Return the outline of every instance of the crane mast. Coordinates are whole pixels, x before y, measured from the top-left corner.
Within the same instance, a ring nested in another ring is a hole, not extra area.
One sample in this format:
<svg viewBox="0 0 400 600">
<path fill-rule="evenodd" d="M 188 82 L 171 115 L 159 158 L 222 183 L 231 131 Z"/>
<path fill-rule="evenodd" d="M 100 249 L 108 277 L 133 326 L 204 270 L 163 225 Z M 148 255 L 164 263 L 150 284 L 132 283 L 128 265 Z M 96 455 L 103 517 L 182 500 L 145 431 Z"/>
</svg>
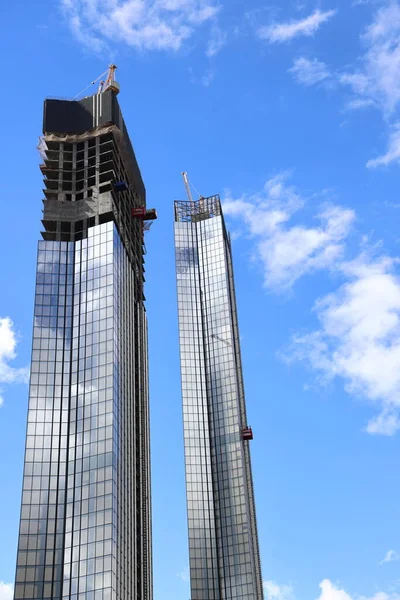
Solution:
<svg viewBox="0 0 400 600">
<path fill-rule="evenodd" d="M 98 93 L 102 93 L 109 89 L 113 90 L 117 95 L 120 90 L 120 84 L 116 81 L 115 76 L 115 72 L 118 67 L 114 64 L 109 65 L 106 79 L 101 81 L 100 82 L 98 90 Z"/>
<path fill-rule="evenodd" d="M 100 80 L 97 92 L 98 95 L 104 92 L 109 89 L 113 91 L 118 94 L 120 90 L 120 86 L 115 77 L 115 72 L 118 66 L 111 64 L 107 70 L 94 80 L 80 92 L 71 99 L 76 100 L 88 89 L 95 84 Z M 106 80 L 101 79 L 107 74 Z"/>
<path fill-rule="evenodd" d="M 181 174 L 183 179 L 188 199 L 191 204 L 191 209 L 194 210 L 196 205 L 195 201 L 194 201 L 191 189 L 191 185 L 198 194 L 199 196 L 198 200 L 199 200 L 198 210 L 201 214 L 204 210 L 204 198 L 196 189 L 193 184 L 190 183 L 187 172 L 182 172 Z"/>
</svg>

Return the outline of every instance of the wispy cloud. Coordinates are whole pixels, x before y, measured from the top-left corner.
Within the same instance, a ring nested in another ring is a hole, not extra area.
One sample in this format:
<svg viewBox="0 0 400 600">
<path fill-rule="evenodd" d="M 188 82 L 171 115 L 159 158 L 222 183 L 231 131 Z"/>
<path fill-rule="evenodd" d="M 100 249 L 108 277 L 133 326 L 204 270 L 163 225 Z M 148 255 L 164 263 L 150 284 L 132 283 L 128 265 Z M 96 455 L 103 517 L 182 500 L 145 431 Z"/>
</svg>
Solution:
<svg viewBox="0 0 400 600">
<path fill-rule="evenodd" d="M 4 318 L 0 318 L 0 384 L 10 384 L 14 383 L 27 382 L 28 376 L 28 368 L 13 368 L 9 363 L 16 358 L 16 350 L 17 342 L 13 323 L 9 317 Z M 3 403 L 3 398 L 0 394 L 0 407 Z"/>
<path fill-rule="evenodd" d="M 361 36 L 363 50 L 356 67 L 345 70 L 331 71 L 327 65 L 315 58 L 311 59 L 300 57 L 296 59 L 290 71 L 296 80 L 301 84 L 310 86 L 324 82 L 334 83 L 338 86 L 350 88 L 351 94 L 344 107 L 345 110 L 356 110 L 368 108 L 379 109 L 388 123 L 396 115 L 396 111 L 400 104 L 400 3 L 396 0 L 390 0 L 386 4 L 375 11 L 371 22 L 366 28 Z M 386 166 L 394 162 L 400 163 L 400 121 L 389 125 L 389 135 L 387 151 L 380 156 L 367 162 L 367 168 L 373 168 L 380 166 Z"/>
<path fill-rule="evenodd" d="M 201 84 L 205 87 L 209 87 L 214 80 L 216 75 L 216 73 L 215 69 L 209 69 L 203 76 L 201 79 Z"/>
<path fill-rule="evenodd" d="M 352 95 L 345 108 L 354 110 L 373 106 L 381 110 L 386 118 L 393 114 L 400 102 L 400 3 L 396 0 L 392 0 L 375 11 L 371 22 L 366 28 L 361 36 L 363 51 L 353 69 L 331 71 L 328 66 L 315 59 L 305 59 L 301 57 L 295 61 L 293 68 L 290 70 L 299 82 L 308 84 L 307 77 L 307 71 L 311 72 L 310 84 L 314 83 L 312 79 L 313 66 L 315 67 L 317 74 L 321 72 L 324 78 L 330 77 L 339 84 L 351 89 Z M 304 81 L 301 76 L 304 70 Z M 318 77 L 315 82 L 319 82 Z"/>
<path fill-rule="evenodd" d="M 388 593 L 380 591 L 369 597 L 358 595 L 360 594 L 351 594 L 342 587 L 335 585 L 330 579 L 325 579 L 319 584 L 320 592 L 317 600 L 400 600 L 400 595 L 396 593 Z M 294 590 L 291 586 L 285 585 L 279 585 L 272 581 L 264 582 L 264 587 L 266 600 L 295 600 Z"/>
<path fill-rule="evenodd" d="M 292 586 L 288 585 L 281 585 L 272 580 L 268 580 L 263 582 L 264 591 L 265 593 L 265 600 L 294 600 L 294 594 Z"/>
<path fill-rule="evenodd" d="M 268 180 L 260 193 L 235 199 L 228 194 L 223 204 L 225 215 L 238 222 L 250 239 L 253 256 L 262 265 L 264 286 L 275 292 L 287 292 L 302 276 L 325 270 L 333 273 L 339 282 L 333 292 L 318 299 L 312 308 L 318 324 L 314 329 L 294 335 L 282 356 L 288 362 L 301 361 L 311 367 L 320 383 L 325 384 L 335 379 L 340 380 L 348 393 L 360 397 L 377 408 L 376 413 L 366 426 L 368 434 L 394 435 L 400 428 L 400 260 L 381 253 L 378 245 L 369 248 L 367 239 L 363 239 L 363 249 L 356 258 L 348 259 L 347 239 L 355 221 L 354 211 L 335 205 L 324 205 L 314 210 L 314 217 L 305 220 L 307 201 L 287 180 L 287 174 L 282 174 Z"/>
<path fill-rule="evenodd" d="M 224 213 L 234 219 L 240 219 L 245 226 L 247 234 L 253 239 L 256 257 L 261 263 L 263 267 L 265 287 L 277 292 L 288 291 L 298 279 L 305 275 L 328 267 L 340 258 L 343 250 L 343 241 L 347 236 L 354 220 L 354 212 L 336 205 L 326 204 L 319 209 L 313 226 L 289 223 L 293 216 L 301 210 L 306 202 L 292 186 L 287 184 L 287 174 L 280 174 L 268 180 L 260 193 L 235 199 L 228 194 L 223 203 Z"/>
<path fill-rule="evenodd" d="M 400 600 L 399 594 L 395 593 L 377 592 L 372 596 L 365 596 L 350 594 L 344 589 L 332 583 L 329 579 L 325 579 L 320 584 L 321 593 L 318 600 Z"/>
<path fill-rule="evenodd" d="M 371 418 L 366 427 L 366 432 L 372 435 L 378 435 L 391 436 L 395 435 L 400 428 L 400 420 L 397 412 L 395 412 L 391 409 L 383 409 L 382 412 Z"/>
<path fill-rule="evenodd" d="M 388 148 L 386 152 L 382 155 L 374 159 L 369 160 L 366 166 L 369 168 L 375 168 L 381 166 L 387 166 L 392 163 L 396 162 L 400 163 L 400 122 L 396 122 L 391 128 L 391 132 L 389 136 L 388 144 Z"/>
<path fill-rule="evenodd" d="M 331 74 L 326 64 L 316 59 L 309 59 L 305 57 L 300 57 L 294 60 L 293 66 L 289 70 L 300 84 L 309 86 L 317 84 L 327 80 L 331 78 Z"/>
<path fill-rule="evenodd" d="M 206 55 L 210 58 L 218 54 L 221 50 L 227 43 L 227 34 L 216 24 L 214 24 L 211 29 L 211 34 L 207 44 Z"/>
<path fill-rule="evenodd" d="M 8 584 L 1 581 L 0 582 L 0 600 L 13 600 L 13 586 L 12 584 Z"/>
<path fill-rule="evenodd" d="M 385 563 L 396 561 L 400 560 L 400 556 L 397 552 L 393 550 L 389 550 L 386 554 L 384 558 L 381 560 L 379 564 L 382 565 Z"/>
<path fill-rule="evenodd" d="M 109 42 L 120 42 L 140 50 L 168 50 L 177 51 L 194 33 L 196 29 L 206 22 L 215 19 L 220 7 L 212 0 L 115 0 L 111 2 L 104 2 L 100 0 L 60 0 L 72 32 L 78 41 L 94 52 L 103 52 Z"/>
<path fill-rule="evenodd" d="M 350 86 L 354 94 L 354 99 L 361 101 L 360 106 L 365 106 L 365 102 L 379 106 L 386 115 L 392 114 L 400 102 L 400 4 L 394 0 L 377 10 L 371 23 L 367 28 L 362 36 L 365 51 L 360 59 L 358 68 L 341 74 L 340 79 L 341 84 Z"/>
<path fill-rule="evenodd" d="M 346 102 L 344 109 L 347 110 L 357 110 L 366 108 L 373 107 L 375 106 L 375 102 L 371 99 L 365 98 L 354 98 Z"/>
<path fill-rule="evenodd" d="M 271 43 L 280 43 L 288 41 L 296 37 L 303 36 L 309 37 L 314 35 L 318 30 L 322 24 L 326 22 L 334 16 L 336 11 L 334 10 L 322 11 L 317 8 L 312 14 L 305 18 L 298 20 L 293 20 L 285 22 L 277 23 L 262 27 L 257 30 L 258 37 Z"/>
<path fill-rule="evenodd" d="M 339 377 L 344 381 L 346 392 L 364 397 L 377 406 L 381 412 L 367 424 L 367 432 L 373 434 L 393 435 L 400 427 L 399 411 L 400 403 L 400 279 L 396 271 L 398 261 L 386 256 L 375 257 L 365 251 L 356 260 L 339 264 L 337 268 L 345 280 L 338 290 L 318 300 L 314 308 L 319 324 L 318 329 L 310 333 L 294 336 L 286 356 L 288 360 L 304 360 L 327 381 Z"/>
</svg>

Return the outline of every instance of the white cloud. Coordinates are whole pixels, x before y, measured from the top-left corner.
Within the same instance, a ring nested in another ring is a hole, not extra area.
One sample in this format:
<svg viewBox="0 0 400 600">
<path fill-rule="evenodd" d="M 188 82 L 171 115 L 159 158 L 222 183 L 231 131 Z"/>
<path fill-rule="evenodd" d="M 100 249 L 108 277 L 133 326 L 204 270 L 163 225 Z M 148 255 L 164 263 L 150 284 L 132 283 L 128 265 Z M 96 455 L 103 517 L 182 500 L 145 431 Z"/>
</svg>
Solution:
<svg viewBox="0 0 400 600">
<path fill-rule="evenodd" d="M 0 384 L 8 384 L 22 382 L 27 382 L 28 376 L 28 368 L 13 368 L 9 363 L 16 358 L 16 349 L 17 343 L 13 323 L 9 317 L 4 318 L 0 318 Z M 3 398 L 0 394 L 0 407 L 3 403 Z"/>
<path fill-rule="evenodd" d="M 400 600 L 399 594 L 395 593 L 378 592 L 369 597 L 358 595 L 350 594 L 342 588 L 334 584 L 328 579 L 324 579 L 319 585 L 321 591 L 318 600 Z"/>
<path fill-rule="evenodd" d="M 311 60 L 301 57 L 296 60 L 290 71 L 299 83 L 306 85 L 332 82 L 351 89 L 352 94 L 345 104 L 344 110 L 356 110 L 373 107 L 381 111 L 386 119 L 394 115 L 396 110 L 400 104 L 400 3 L 396 0 L 390 0 L 374 12 L 372 21 L 360 37 L 363 45 L 363 52 L 359 59 L 357 67 L 346 71 L 330 71 L 326 65 L 316 59 Z M 366 165 L 369 169 L 400 162 L 400 121 L 390 126 L 389 138 L 386 152 L 376 158 L 369 160 Z"/>
<path fill-rule="evenodd" d="M 0 582 L 0 600 L 13 600 L 13 586 L 12 584 L 8 584 L 1 581 Z"/>
<path fill-rule="evenodd" d="M 394 435 L 400 427 L 400 260 L 377 254 L 376 248 L 362 253 L 353 261 L 345 259 L 345 242 L 355 219 L 354 211 L 337 206 L 326 206 L 316 214 L 316 223 L 303 224 L 301 220 L 305 201 L 287 181 L 287 175 L 279 175 L 267 181 L 263 191 L 252 196 L 247 195 L 234 199 L 228 195 L 223 204 L 225 215 L 245 225 L 245 233 L 252 239 L 255 258 L 262 263 L 265 287 L 277 292 L 288 291 L 300 277 L 327 268 L 342 280 L 337 290 L 315 301 L 314 311 L 319 325 L 312 331 L 295 335 L 285 355 L 287 361 L 305 361 L 317 374 L 319 380 L 325 383 L 337 378 L 343 382 L 345 390 L 350 394 L 359 395 L 378 409 L 365 428 L 369 434 Z"/>
<path fill-rule="evenodd" d="M 299 20 L 294 20 L 286 22 L 277 23 L 259 28 L 257 33 L 260 38 L 266 40 L 271 43 L 278 43 L 287 41 L 299 36 L 313 36 L 322 24 L 327 21 L 335 15 L 335 10 L 322 11 L 318 9 L 306 18 Z"/>
<path fill-rule="evenodd" d="M 378 592 L 371 597 L 367 597 L 358 595 L 350 595 L 347 591 L 331 582 L 329 579 L 325 579 L 319 584 L 320 590 L 320 594 L 316 600 L 400 600 L 399 594 L 395 593 Z M 288 585 L 281 585 L 277 584 L 273 581 L 264 581 L 265 599 L 268 600 L 294 600 L 295 598 L 294 592 L 292 587 Z"/>
<path fill-rule="evenodd" d="M 207 45 L 206 55 L 210 58 L 218 54 L 221 50 L 227 43 L 227 36 L 225 32 L 221 30 L 217 24 L 214 24 L 211 30 L 211 35 Z"/>
<path fill-rule="evenodd" d="M 213 69 L 209 69 L 203 76 L 201 79 L 201 84 L 205 87 L 209 87 L 214 80 L 216 75 L 216 71 Z"/>
<path fill-rule="evenodd" d="M 390 562 L 397 561 L 400 559 L 400 555 L 395 551 L 393 550 L 389 550 L 386 554 L 384 558 L 381 560 L 379 564 L 382 565 L 385 563 Z"/>
<path fill-rule="evenodd" d="M 326 64 L 320 61 L 315 58 L 311 60 L 305 57 L 300 57 L 295 60 L 293 65 L 289 72 L 291 72 L 299 83 L 309 86 L 314 85 L 330 78 L 331 76 Z"/>
<path fill-rule="evenodd" d="M 185 41 L 189 39 L 197 28 L 217 15 L 220 7 L 212 0 L 61 0 L 62 7 L 67 17 L 70 27 L 78 41 L 94 52 L 103 52 L 109 42 L 121 42 L 140 50 L 178 50 Z"/>
<path fill-rule="evenodd" d="M 400 595 L 397 593 L 376 592 L 373 596 L 368 597 L 357 594 L 351 594 L 341 587 L 333 583 L 328 579 L 324 579 L 319 585 L 320 589 L 320 593 L 317 600 L 400 600 Z M 293 588 L 288 585 L 280 585 L 272 581 L 264 581 L 265 600 L 295 600 L 295 596 Z"/>
<path fill-rule="evenodd" d="M 359 596 L 358 595 L 357 600 L 400 600 L 400 594 L 396 593 L 376 592 L 373 596 L 368 598 L 364 596 Z"/>
<path fill-rule="evenodd" d="M 352 94 L 350 98 L 345 104 L 345 110 L 356 110 L 374 107 L 381 110 L 386 119 L 394 115 L 400 104 L 400 3 L 396 0 L 390 0 L 385 5 L 380 7 L 374 14 L 372 21 L 361 36 L 363 47 L 363 53 L 360 57 L 357 68 L 336 72 L 330 72 L 327 66 L 316 59 L 311 60 L 301 57 L 296 60 L 290 71 L 300 84 L 307 85 L 313 85 L 325 81 L 334 82 L 351 89 Z M 380 166 L 386 166 L 394 162 L 400 163 L 400 122 L 391 124 L 387 151 L 380 156 L 367 162 L 367 168 L 373 168 Z"/>
<path fill-rule="evenodd" d="M 374 159 L 369 160 L 367 163 L 367 168 L 373 168 L 381 166 L 387 166 L 393 162 L 400 162 L 400 122 L 398 122 L 393 125 L 389 136 L 388 147 L 386 153 Z"/>
<path fill-rule="evenodd" d="M 365 98 L 353 98 L 353 99 L 346 102 L 345 109 L 348 110 L 356 110 L 375 106 L 375 102 L 371 99 Z"/>
<path fill-rule="evenodd" d="M 241 220 L 245 223 L 247 232 L 255 241 L 256 258 L 263 264 L 265 286 L 278 292 L 287 290 L 303 275 L 326 268 L 339 259 L 343 250 L 343 240 L 347 237 L 354 219 L 354 212 L 335 205 L 326 206 L 318 212 L 316 226 L 307 226 L 299 224 L 290 224 L 291 218 L 303 208 L 305 201 L 292 186 L 286 184 L 287 175 L 281 174 L 267 181 L 262 192 L 251 196 L 243 196 L 239 199 L 225 198 L 223 205 L 225 215 Z"/>
<path fill-rule="evenodd" d="M 400 6 L 398 2 L 393 0 L 376 12 L 373 21 L 362 36 L 362 40 L 365 46 L 365 52 L 360 61 L 360 68 L 352 72 L 342 73 L 339 78 L 340 82 L 351 87 L 356 99 L 364 102 L 360 102 L 359 107 L 374 104 L 380 107 L 386 115 L 392 114 L 400 102 Z"/>
<path fill-rule="evenodd" d="M 320 584 L 321 593 L 318 600 L 352 600 L 352 597 L 344 590 L 337 587 L 329 580 L 325 578 Z"/>
<path fill-rule="evenodd" d="M 398 416 L 400 408 L 400 279 L 396 273 L 397 261 L 385 256 L 376 258 L 364 253 L 354 261 L 340 264 L 338 268 L 346 280 L 337 291 L 318 300 L 315 305 L 315 310 L 319 323 L 319 328 L 314 332 L 295 336 L 286 356 L 287 360 L 304 360 L 327 381 L 339 376 L 344 382 L 346 391 L 364 397 L 376 405 L 381 412 L 367 424 L 367 432 L 373 434 L 393 435 L 400 427 L 400 420 Z"/>
<path fill-rule="evenodd" d="M 366 430 L 368 434 L 375 435 L 380 435 L 391 436 L 395 435 L 400 428 L 400 420 L 397 414 L 391 410 L 384 409 L 381 413 L 370 419 L 367 425 Z"/>
<path fill-rule="evenodd" d="M 263 581 L 263 585 L 265 594 L 265 600 L 294 600 L 293 588 L 289 585 L 280 585 L 275 582 L 271 580 Z"/>
</svg>

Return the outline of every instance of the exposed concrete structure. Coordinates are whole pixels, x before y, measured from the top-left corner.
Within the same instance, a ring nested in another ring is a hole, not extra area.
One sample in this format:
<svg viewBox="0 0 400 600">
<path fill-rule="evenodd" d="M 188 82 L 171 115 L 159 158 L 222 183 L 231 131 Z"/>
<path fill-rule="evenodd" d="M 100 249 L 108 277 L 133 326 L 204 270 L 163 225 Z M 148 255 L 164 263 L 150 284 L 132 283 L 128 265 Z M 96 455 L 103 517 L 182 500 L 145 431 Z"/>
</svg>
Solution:
<svg viewBox="0 0 400 600">
<path fill-rule="evenodd" d="M 88 227 L 114 220 L 133 260 L 138 263 L 137 268 L 141 270 L 143 245 L 138 243 L 138 232 L 143 226 L 138 220 L 132 219 L 132 207 L 145 207 L 145 189 L 135 156 L 115 93 L 109 91 L 77 101 L 46 100 L 44 106 L 43 135 L 40 146 L 44 162 L 41 169 L 45 177 L 45 192 L 43 223 L 45 230 L 42 235 L 45 240 L 75 241 L 86 237 Z M 116 191 L 115 185 L 119 181 L 127 184 L 123 191 Z"/>
</svg>

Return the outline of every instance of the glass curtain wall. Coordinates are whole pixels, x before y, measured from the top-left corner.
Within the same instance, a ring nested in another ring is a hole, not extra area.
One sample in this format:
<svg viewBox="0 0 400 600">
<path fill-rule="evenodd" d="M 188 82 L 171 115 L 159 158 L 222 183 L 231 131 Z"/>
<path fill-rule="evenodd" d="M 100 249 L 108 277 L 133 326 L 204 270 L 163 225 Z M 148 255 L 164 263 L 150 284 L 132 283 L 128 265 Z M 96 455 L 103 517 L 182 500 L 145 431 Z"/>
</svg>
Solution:
<svg viewBox="0 0 400 600">
<path fill-rule="evenodd" d="M 225 228 L 218 196 L 193 203 L 175 203 L 175 237 L 184 429 L 189 538 L 190 571 L 192 600 L 261 600 L 263 596 L 248 442 L 243 439 L 242 431 L 247 426 L 242 376 L 230 245 Z"/>
<path fill-rule="evenodd" d="M 75 242 L 39 241 L 29 407 L 21 517 L 16 576 L 15 599 L 72 600 L 102 600 L 152 598 L 143 594 L 147 585 L 140 573 L 135 572 L 136 557 L 142 557 L 146 545 L 150 546 L 149 535 L 143 528 L 142 497 L 149 493 L 146 487 L 140 492 L 140 485 L 149 474 L 140 472 L 141 457 L 148 452 L 146 323 L 143 306 L 135 303 L 133 271 L 115 225 L 111 222 L 89 228 L 87 239 Z M 143 344 L 140 356 L 135 356 L 139 341 Z"/>
</svg>

